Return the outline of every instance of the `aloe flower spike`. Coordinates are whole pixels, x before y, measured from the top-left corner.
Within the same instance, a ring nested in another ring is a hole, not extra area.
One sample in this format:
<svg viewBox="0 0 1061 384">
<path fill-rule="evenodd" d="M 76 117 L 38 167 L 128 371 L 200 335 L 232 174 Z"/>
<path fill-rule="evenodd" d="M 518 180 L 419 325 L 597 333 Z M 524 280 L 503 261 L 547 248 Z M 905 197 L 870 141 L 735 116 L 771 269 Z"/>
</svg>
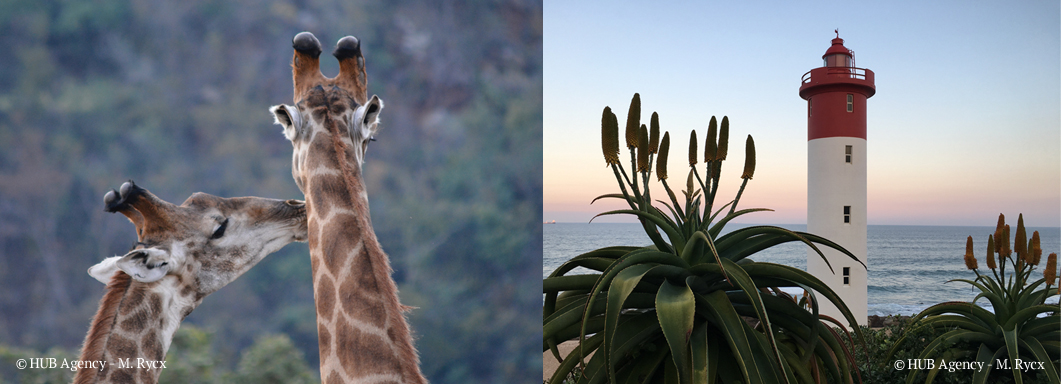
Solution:
<svg viewBox="0 0 1061 384">
<path fill-rule="evenodd" d="M 967 237 L 966 251 L 964 257 L 965 264 L 967 269 L 974 270 L 978 269 L 977 261 L 973 253 L 973 240 L 971 236 Z"/>
<path fill-rule="evenodd" d="M 640 111 L 641 105 L 639 93 L 635 93 L 631 101 L 630 108 L 629 108 L 625 134 L 627 147 L 632 150 L 636 148 L 638 144 L 637 141 L 638 130 L 640 126 Z"/>
<path fill-rule="evenodd" d="M 658 152 L 659 148 L 659 133 L 660 129 L 659 125 L 658 114 L 654 111 L 650 120 L 650 131 L 649 146 L 650 154 L 654 154 Z"/>
<path fill-rule="evenodd" d="M 637 172 L 649 172 L 649 156 L 650 152 L 649 147 L 648 130 L 645 125 L 641 125 L 638 131 L 637 161 Z"/>
<path fill-rule="evenodd" d="M 1027 248 L 1028 240 L 1022 214 L 1019 214 L 1014 243 L 1014 251 L 1018 257 L 1025 261 L 1028 259 L 1027 254 L 1028 249 Z"/>
<path fill-rule="evenodd" d="M 1044 271 L 1044 275 L 1045 281 L 1047 285 L 1053 285 L 1054 281 L 1057 276 L 1057 253 L 1051 253 L 1048 258 Z"/>
<path fill-rule="evenodd" d="M 709 123 L 707 138 L 705 144 L 705 152 L 704 159 L 705 163 L 709 163 L 712 161 L 716 160 L 717 150 L 717 121 L 714 115 L 712 116 Z"/>
<path fill-rule="evenodd" d="M 694 166 L 697 164 L 697 160 L 696 151 L 697 153 L 696 133 L 694 129 L 691 133 L 689 147 L 689 158 L 688 156 L 690 166 Z"/>
<path fill-rule="evenodd" d="M 722 161 L 726 160 L 728 152 L 729 121 L 727 116 L 724 116 L 721 123 L 718 140 L 716 160 L 718 161 Z"/>
<path fill-rule="evenodd" d="M 746 179 L 751 179 L 754 173 L 756 163 L 754 142 L 752 136 L 748 135 L 746 142 L 746 153 L 744 171 L 741 178 Z"/>
<path fill-rule="evenodd" d="M 662 181 L 667 179 L 667 158 L 668 156 L 670 139 L 669 138 L 669 132 L 665 132 L 659 147 L 659 153 L 657 158 L 656 167 L 657 178 Z"/>
<path fill-rule="evenodd" d="M 1042 253 L 1040 242 L 1039 231 L 1034 231 L 1031 239 L 1029 243 L 1029 253 L 1031 256 L 1031 260 L 1028 261 L 1032 265 L 1039 265 Z"/>
<path fill-rule="evenodd" d="M 994 270 L 997 268 L 995 261 L 994 237 L 991 235 L 988 236 L 986 262 L 989 269 Z"/>
<path fill-rule="evenodd" d="M 602 147 L 605 160 L 607 165 L 619 164 L 619 150 L 618 131 L 617 118 L 609 107 L 605 107 L 602 116 Z"/>
<path fill-rule="evenodd" d="M 995 252 L 999 254 L 1000 258 L 1002 255 L 1002 241 L 1001 236 L 1004 229 L 1005 224 L 1005 220 L 1004 215 L 1000 213 L 997 225 L 996 224 L 995 241 Z"/>
<path fill-rule="evenodd" d="M 1002 256 L 1008 258 L 1012 253 L 1010 245 L 1010 227 L 1008 224 L 1004 226 L 1002 233 Z"/>
</svg>

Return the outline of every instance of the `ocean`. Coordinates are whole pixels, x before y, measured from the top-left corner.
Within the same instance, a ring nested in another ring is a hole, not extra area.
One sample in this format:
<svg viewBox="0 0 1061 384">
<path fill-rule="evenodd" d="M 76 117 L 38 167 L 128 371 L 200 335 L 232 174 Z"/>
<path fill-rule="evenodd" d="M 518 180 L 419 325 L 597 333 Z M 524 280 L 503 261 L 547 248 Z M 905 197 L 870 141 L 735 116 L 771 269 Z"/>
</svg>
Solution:
<svg viewBox="0 0 1061 384">
<path fill-rule="evenodd" d="M 976 254 L 981 271 L 986 270 L 985 254 L 987 236 L 994 232 L 994 227 L 950 226 L 912 226 L 870 225 L 867 230 L 868 266 L 868 315 L 912 315 L 940 302 L 951 301 L 972 301 L 979 291 L 967 283 L 946 281 L 961 278 L 973 280 L 976 276 L 965 267 L 963 258 L 967 236 L 973 236 Z M 641 246 L 651 243 L 639 223 L 558 223 L 543 225 L 543 279 L 566 260 L 585 252 L 608 246 L 623 245 Z M 750 257 L 756 261 L 782 264 L 806 270 L 806 246 L 801 243 L 787 243 L 766 250 Z M 1041 265 L 1045 265 L 1047 254 L 1061 252 L 1061 228 L 1029 228 L 1028 234 L 1038 230 L 1043 253 Z M 784 228 L 796 231 L 806 231 L 806 225 L 778 225 Z M 731 224 L 725 229 L 734 230 L 748 225 Z M 1032 276 L 1037 279 L 1042 276 L 1039 267 Z M 989 304 L 984 298 L 977 303 L 989 308 Z M 1056 295 L 1050 302 L 1057 302 Z"/>
</svg>

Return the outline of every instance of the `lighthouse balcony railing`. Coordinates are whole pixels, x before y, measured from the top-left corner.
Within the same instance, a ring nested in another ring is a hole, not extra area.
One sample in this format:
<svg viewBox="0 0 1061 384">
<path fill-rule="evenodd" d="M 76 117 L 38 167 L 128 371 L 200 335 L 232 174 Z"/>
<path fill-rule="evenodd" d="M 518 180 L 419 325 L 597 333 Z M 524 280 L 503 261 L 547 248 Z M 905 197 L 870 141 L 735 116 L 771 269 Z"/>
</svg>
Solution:
<svg viewBox="0 0 1061 384">
<path fill-rule="evenodd" d="M 874 79 L 873 71 L 864 68 L 850 67 L 820 67 L 811 70 L 805 73 L 802 78 L 802 84 L 807 84 L 812 82 L 822 82 L 831 80 L 852 79 L 864 80 L 872 84 Z"/>
</svg>

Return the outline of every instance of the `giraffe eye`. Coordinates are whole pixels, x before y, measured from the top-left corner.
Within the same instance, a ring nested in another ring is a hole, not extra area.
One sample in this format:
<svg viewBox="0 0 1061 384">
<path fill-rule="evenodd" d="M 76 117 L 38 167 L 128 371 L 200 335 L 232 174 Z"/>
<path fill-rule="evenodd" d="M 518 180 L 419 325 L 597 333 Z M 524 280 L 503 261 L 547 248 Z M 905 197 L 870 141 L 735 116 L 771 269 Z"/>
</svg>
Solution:
<svg viewBox="0 0 1061 384">
<path fill-rule="evenodd" d="M 228 224 L 229 220 L 226 218 L 221 224 L 214 232 L 211 236 L 210 239 L 216 239 L 221 238 L 224 234 Z"/>
</svg>

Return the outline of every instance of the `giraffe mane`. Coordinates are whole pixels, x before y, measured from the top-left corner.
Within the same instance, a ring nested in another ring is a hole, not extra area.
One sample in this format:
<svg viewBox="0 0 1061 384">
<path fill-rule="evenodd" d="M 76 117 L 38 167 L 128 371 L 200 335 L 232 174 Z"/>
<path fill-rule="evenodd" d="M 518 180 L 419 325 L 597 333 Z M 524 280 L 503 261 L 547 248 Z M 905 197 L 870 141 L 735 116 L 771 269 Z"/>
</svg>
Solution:
<svg viewBox="0 0 1061 384">
<path fill-rule="evenodd" d="M 80 355 L 80 361 L 91 361 L 102 360 L 107 342 L 116 322 L 118 311 L 130 288 L 132 279 L 129 275 L 121 271 L 117 271 L 113 276 L 107 286 L 104 295 L 101 299 L 99 308 L 94 317 Z M 90 383 L 95 382 L 99 370 L 89 369 L 79 369 L 75 377 L 74 384 Z"/>
</svg>

